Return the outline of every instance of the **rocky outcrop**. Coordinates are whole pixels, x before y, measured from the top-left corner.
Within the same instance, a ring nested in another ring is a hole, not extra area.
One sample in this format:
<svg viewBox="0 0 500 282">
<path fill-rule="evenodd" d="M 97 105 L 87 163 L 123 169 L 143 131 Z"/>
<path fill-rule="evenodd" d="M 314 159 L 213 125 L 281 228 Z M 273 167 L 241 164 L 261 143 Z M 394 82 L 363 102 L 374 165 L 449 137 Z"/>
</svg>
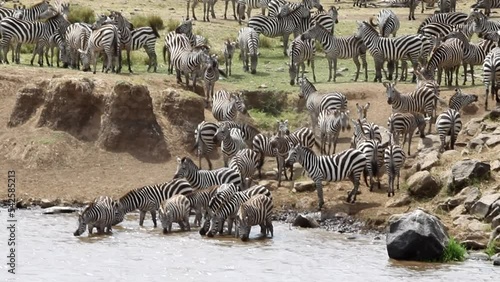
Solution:
<svg viewBox="0 0 500 282">
<path fill-rule="evenodd" d="M 474 203 L 480 198 L 481 194 L 480 190 L 474 186 L 468 186 L 460 191 L 459 193 L 454 196 L 450 198 L 446 199 L 444 203 L 440 205 L 441 209 L 445 211 L 449 211 L 463 204 L 466 210 L 469 211 Z"/>
<path fill-rule="evenodd" d="M 116 84 L 111 94 L 105 97 L 104 115 L 103 115 L 97 143 L 99 147 L 116 152 L 127 152 L 141 160 L 150 162 L 165 161 L 170 157 L 162 130 L 156 120 L 153 110 L 152 99 L 146 86 L 142 85 L 134 85 L 124 82 Z"/>
<path fill-rule="evenodd" d="M 473 180 L 484 179 L 489 177 L 490 171 L 490 164 L 482 162 L 478 160 L 464 160 L 456 163 L 452 168 L 448 178 L 447 185 L 448 190 L 454 194 L 459 192 L 465 187 L 472 184 Z"/>
<path fill-rule="evenodd" d="M 478 200 L 472 207 L 471 210 L 471 214 L 472 214 L 482 219 L 486 218 L 489 214 L 494 203 L 500 200 L 500 193 L 497 193 L 493 194 L 485 195 Z"/>
<path fill-rule="evenodd" d="M 410 177 L 407 181 L 408 191 L 410 195 L 416 198 L 431 198 L 437 195 L 440 190 L 440 186 L 437 180 L 427 171 L 419 171 Z"/>
<path fill-rule="evenodd" d="M 20 89 L 18 93 L 17 92 L 16 102 L 12 111 L 8 124 L 9 127 L 13 127 L 21 125 L 28 121 L 35 113 L 38 108 L 42 105 L 45 99 L 46 89 L 49 81 L 42 81 L 35 84 L 26 86 L 25 88 Z"/>
<path fill-rule="evenodd" d="M 448 242 L 448 236 L 445 228 L 438 218 L 422 210 L 418 209 L 412 212 L 404 214 L 395 219 L 390 222 L 386 239 L 387 250 L 390 258 L 401 260 L 409 260 L 424 261 L 435 260 L 440 258 Z"/>
<path fill-rule="evenodd" d="M 194 142 L 193 136 L 198 124 L 204 120 L 204 99 L 201 97 L 191 92 L 181 92 L 180 90 L 172 89 L 167 89 L 162 91 L 160 97 L 156 102 L 163 116 L 166 117 L 169 122 L 172 126 L 171 130 L 175 131 L 179 137 L 182 144 L 185 144 L 185 149 L 192 149 Z"/>
</svg>

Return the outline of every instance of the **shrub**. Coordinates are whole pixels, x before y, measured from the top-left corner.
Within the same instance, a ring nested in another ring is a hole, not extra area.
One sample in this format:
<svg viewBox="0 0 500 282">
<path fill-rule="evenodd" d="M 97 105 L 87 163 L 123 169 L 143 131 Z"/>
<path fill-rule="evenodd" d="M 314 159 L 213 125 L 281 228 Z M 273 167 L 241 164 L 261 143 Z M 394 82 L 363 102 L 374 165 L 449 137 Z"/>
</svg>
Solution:
<svg viewBox="0 0 500 282">
<path fill-rule="evenodd" d="M 496 250 L 495 244 L 492 240 L 491 242 L 489 242 L 486 249 L 485 248 L 485 252 L 488 256 L 492 257 L 494 254 L 495 256 Z"/>
<path fill-rule="evenodd" d="M 167 22 L 166 26 L 167 32 L 169 32 L 173 31 L 180 25 L 180 21 L 172 19 L 169 19 Z"/>
<path fill-rule="evenodd" d="M 265 48 L 272 48 L 273 44 L 272 39 L 271 39 L 267 37 L 262 36 L 259 38 L 259 42 L 260 46 L 258 47 Z"/>
<path fill-rule="evenodd" d="M 462 261 L 465 259 L 465 256 L 467 252 L 464 246 L 456 241 L 454 237 L 450 237 L 447 245 L 440 260 L 441 262 Z"/>
<path fill-rule="evenodd" d="M 146 27 L 150 26 L 155 28 L 158 30 L 163 30 L 165 27 L 163 21 L 159 16 L 155 15 L 146 16 L 142 15 L 136 15 L 131 18 L 132 25 L 133 23 L 134 27 Z"/>
<path fill-rule="evenodd" d="M 78 22 L 82 22 L 91 24 L 95 22 L 95 14 L 93 10 L 91 8 L 87 7 L 79 6 L 75 6 L 70 9 L 70 14 L 69 12 L 68 20 L 72 23 Z"/>
</svg>

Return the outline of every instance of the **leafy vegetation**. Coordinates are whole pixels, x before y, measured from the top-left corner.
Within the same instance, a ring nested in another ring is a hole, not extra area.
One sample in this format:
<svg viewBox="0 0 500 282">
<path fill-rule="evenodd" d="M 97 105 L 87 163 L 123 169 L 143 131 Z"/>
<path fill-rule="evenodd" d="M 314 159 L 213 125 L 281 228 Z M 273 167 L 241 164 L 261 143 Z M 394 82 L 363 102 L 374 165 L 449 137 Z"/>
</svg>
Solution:
<svg viewBox="0 0 500 282">
<path fill-rule="evenodd" d="M 173 31 L 180 25 L 180 21 L 172 19 L 173 18 L 171 18 L 167 20 L 166 28 L 167 32 L 169 32 Z"/>
<path fill-rule="evenodd" d="M 250 109 L 250 114 L 255 121 L 255 126 L 260 129 L 264 131 L 270 131 L 274 132 L 276 129 L 276 121 L 283 119 L 288 119 L 290 127 L 292 130 L 299 127 L 304 126 L 304 123 L 309 119 L 305 113 L 300 113 L 289 111 L 284 111 L 278 114 L 274 115 L 270 113 L 265 112 L 259 109 Z"/>
<path fill-rule="evenodd" d="M 463 261 L 467 252 L 464 246 L 458 242 L 457 242 L 455 238 L 451 237 L 450 237 L 447 245 L 440 260 L 442 262 Z"/>
<path fill-rule="evenodd" d="M 494 242 L 490 242 L 487 246 L 486 250 L 485 248 L 485 253 L 489 256 L 491 257 L 496 254 L 495 242 L 494 244 Z"/>
<path fill-rule="evenodd" d="M 146 16 L 142 15 L 136 15 L 131 18 L 131 22 L 134 26 L 135 27 L 148 27 L 148 26 L 156 28 L 158 30 L 162 30 L 165 28 L 164 23 L 161 17 L 157 15 L 150 15 Z"/>
<path fill-rule="evenodd" d="M 82 22 L 91 24 L 95 22 L 95 14 L 94 10 L 89 7 L 83 6 L 72 5 L 68 17 L 68 19 L 71 23 Z"/>
</svg>

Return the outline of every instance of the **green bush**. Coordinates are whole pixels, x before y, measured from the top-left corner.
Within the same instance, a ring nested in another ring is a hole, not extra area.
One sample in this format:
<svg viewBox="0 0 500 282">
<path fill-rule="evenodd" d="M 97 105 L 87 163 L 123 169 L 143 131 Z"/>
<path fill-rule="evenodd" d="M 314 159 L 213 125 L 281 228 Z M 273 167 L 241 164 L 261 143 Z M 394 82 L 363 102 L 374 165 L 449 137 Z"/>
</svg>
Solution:
<svg viewBox="0 0 500 282">
<path fill-rule="evenodd" d="M 79 6 L 76 5 L 70 9 L 70 14 L 69 12 L 68 20 L 72 23 L 78 22 L 82 22 L 91 24 L 95 22 L 95 14 L 93 10 L 91 8 L 87 7 Z"/>
<path fill-rule="evenodd" d="M 493 241 L 488 244 L 486 249 L 485 252 L 488 256 L 493 257 L 491 256 L 495 255 L 496 251 L 496 247 L 494 242 Z"/>
<path fill-rule="evenodd" d="M 261 48 L 272 48 L 273 46 L 273 40 L 267 37 L 261 36 L 259 39 L 259 43 Z"/>
<path fill-rule="evenodd" d="M 442 262 L 463 261 L 467 252 L 464 246 L 456 241 L 454 237 L 450 237 L 447 245 L 440 260 Z"/>
<path fill-rule="evenodd" d="M 169 32 L 173 31 L 180 25 L 180 21 L 172 19 L 169 19 L 167 22 L 166 26 L 167 32 Z"/>
<path fill-rule="evenodd" d="M 159 16 L 155 15 L 146 16 L 142 15 L 137 15 L 132 17 L 131 21 L 135 28 L 136 27 L 146 27 L 150 26 L 155 28 L 158 30 L 163 30 L 165 27 L 163 21 Z"/>
</svg>

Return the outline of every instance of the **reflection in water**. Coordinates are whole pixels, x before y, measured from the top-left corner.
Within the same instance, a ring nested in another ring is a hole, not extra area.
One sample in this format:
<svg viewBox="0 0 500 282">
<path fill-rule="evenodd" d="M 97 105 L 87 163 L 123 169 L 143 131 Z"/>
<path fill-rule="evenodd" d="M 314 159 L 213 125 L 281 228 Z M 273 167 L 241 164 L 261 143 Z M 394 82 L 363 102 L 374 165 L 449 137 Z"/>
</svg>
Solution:
<svg viewBox="0 0 500 282">
<path fill-rule="evenodd" d="M 114 234 L 74 237 L 73 233 L 77 226 L 77 214 L 42 215 L 37 211 L 17 211 L 19 229 L 17 234 L 18 282 L 30 278 L 34 281 L 197 281 L 204 279 L 219 281 L 407 281 L 463 281 L 472 278 L 476 281 L 496 281 L 500 274 L 500 268 L 493 267 L 490 262 L 469 261 L 455 264 L 435 264 L 408 262 L 399 262 L 388 259 L 384 240 L 375 240 L 358 234 L 355 240 L 347 240 L 345 236 L 322 230 L 312 230 L 290 229 L 288 225 L 275 222 L 275 237 L 271 239 L 257 239 L 258 226 L 253 228 L 250 241 L 244 243 L 232 237 L 219 237 L 211 238 L 201 237 L 196 230 L 163 235 L 160 228 L 153 229 L 150 221 L 145 221 L 145 227 L 139 227 L 136 215 L 128 216 L 125 222 L 114 228 Z M 6 265 L 2 262 L 1 271 L 6 274 Z"/>
</svg>

